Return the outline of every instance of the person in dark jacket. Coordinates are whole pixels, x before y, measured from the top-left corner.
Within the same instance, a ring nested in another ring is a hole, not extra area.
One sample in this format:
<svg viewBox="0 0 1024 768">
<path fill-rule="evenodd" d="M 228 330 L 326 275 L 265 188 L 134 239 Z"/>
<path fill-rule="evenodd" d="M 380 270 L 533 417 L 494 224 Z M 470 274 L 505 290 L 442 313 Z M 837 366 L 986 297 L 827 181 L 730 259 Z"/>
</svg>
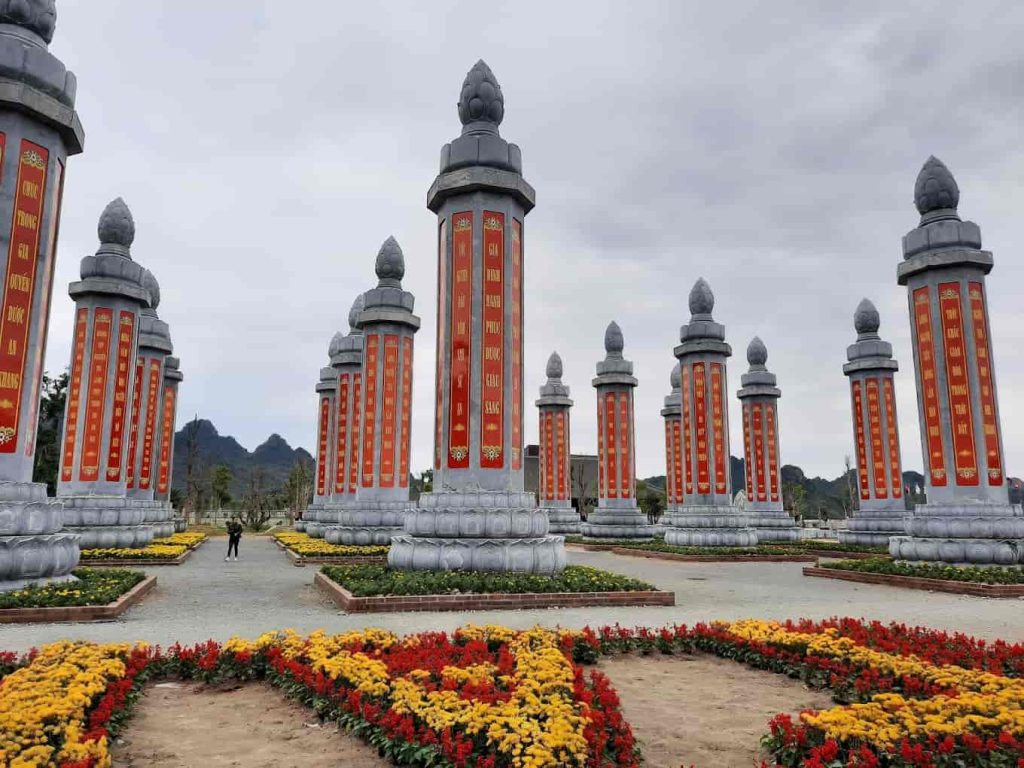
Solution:
<svg viewBox="0 0 1024 768">
<path fill-rule="evenodd" d="M 231 518 L 227 525 L 227 530 L 229 539 L 227 556 L 225 557 L 225 561 L 230 560 L 233 552 L 235 562 L 238 558 L 238 547 L 242 536 L 243 528 L 237 516 Z"/>
</svg>

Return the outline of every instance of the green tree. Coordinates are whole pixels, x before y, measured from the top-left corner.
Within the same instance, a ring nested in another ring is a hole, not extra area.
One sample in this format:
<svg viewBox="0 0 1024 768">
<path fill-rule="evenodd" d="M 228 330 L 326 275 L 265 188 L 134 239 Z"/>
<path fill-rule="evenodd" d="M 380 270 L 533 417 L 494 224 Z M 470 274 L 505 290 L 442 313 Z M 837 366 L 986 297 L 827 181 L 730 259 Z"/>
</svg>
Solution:
<svg viewBox="0 0 1024 768">
<path fill-rule="evenodd" d="M 313 488 L 313 475 L 312 468 L 302 461 L 296 461 L 291 470 L 285 485 L 283 502 L 290 512 L 292 519 L 299 519 L 306 508 L 312 500 Z"/>
<path fill-rule="evenodd" d="M 806 495 L 806 491 L 804 487 L 797 483 L 785 483 L 783 486 L 783 494 L 784 506 L 796 521 L 800 522 L 803 518 Z"/>
<path fill-rule="evenodd" d="M 665 495 L 658 489 L 649 487 L 644 481 L 637 481 L 636 486 L 636 497 L 640 508 L 647 517 L 649 523 L 654 524 L 659 520 L 663 513 L 665 508 Z"/>
<path fill-rule="evenodd" d="M 233 479 L 231 471 L 227 465 L 219 464 L 212 469 L 210 479 L 210 486 L 213 499 L 217 507 L 218 511 L 231 503 L 232 499 L 230 489 Z"/>
<path fill-rule="evenodd" d="M 55 495 L 58 474 L 61 457 L 61 440 L 69 375 L 67 371 L 54 378 L 44 373 L 42 379 L 42 394 L 38 418 L 33 476 L 33 482 L 46 483 L 49 496 Z"/>
</svg>

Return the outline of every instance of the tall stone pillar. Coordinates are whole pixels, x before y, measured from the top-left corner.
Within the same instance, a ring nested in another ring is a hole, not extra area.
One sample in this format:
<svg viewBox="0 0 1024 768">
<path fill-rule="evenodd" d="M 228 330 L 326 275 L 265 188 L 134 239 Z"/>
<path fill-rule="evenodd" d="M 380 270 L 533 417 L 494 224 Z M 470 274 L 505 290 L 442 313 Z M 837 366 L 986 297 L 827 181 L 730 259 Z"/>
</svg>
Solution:
<svg viewBox="0 0 1024 768">
<path fill-rule="evenodd" d="M 742 387 L 737 394 L 742 406 L 745 459 L 747 510 L 750 525 L 755 528 L 758 542 L 795 541 L 799 539 L 799 530 L 783 506 L 778 423 L 778 401 L 781 396 L 775 375 L 766 369 L 768 351 L 759 337 L 754 337 L 747 349 L 747 359 L 751 369 L 741 377 Z"/>
<path fill-rule="evenodd" d="M 980 229 L 975 223 L 961 220 L 957 212 L 960 192 L 952 175 L 939 160 L 931 156 L 922 168 L 915 186 L 915 202 L 922 221 L 903 238 L 904 260 L 897 269 L 898 282 L 908 290 L 927 500 L 908 515 L 905 529 L 908 536 L 890 538 L 890 554 L 901 559 L 978 564 L 1012 564 L 1024 562 L 1024 516 L 1020 506 L 1008 503 L 985 277 L 993 267 L 992 253 L 981 249 Z"/>
<path fill-rule="evenodd" d="M 409 500 L 412 388 L 414 337 L 420 326 L 420 318 L 413 314 L 414 295 L 402 289 L 401 282 L 405 271 L 404 256 L 396 240 L 390 236 L 382 245 L 376 260 L 377 287 L 364 293 L 364 307 L 356 322 L 362 333 L 362 390 L 359 401 L 361 429 L 355 433 L 359 458 L 356 495 L 339 513 L 337 526 L 331 526 L 329 541 L 342 544 L 375 545 L 389 544 L 393 535 L 401 534 L 406 517 L 414 505 Z"/>
<path fill-rule="evenodd" d="M 502 90 L 487 65 L 479 60 L 464 80 L 458 106 L 463 134 L 442 148 L 440 173 L 428 192 L 428 208 L 438 215 L 438 342 L 435 420 L 434 492 L 421 496 L 419 508 L 406 519 L 406 535 L 394 538 L 388 559 L 392 567 L 404 569 L 515 571 L 554 573 L 565 567 L 563 538 L 547 536 L 548 519 L 523 484 L 523 315 L 524 217 L 534 207 L 535 191 L 523 178 L 521 151 L 498 134 L 504 111 Z"/>
<path fill-rule="evenodd" d="M 549 529 L 552 533 L 575 534 L 580 533 L 580 515 L 572 506 L 570 436 L 570 413 L 573 403 L 569 397 L 570 389 L 562 383 L 563 363 L 557 352 L 553 352 L 548 360 L 546 372 L 549 381 L 540 388 L 540 397 L 536 402 L 539 412 L 539 467 L 540 505 L 548 515 Z"/>
<path fill-rule="evenodd" d="M 186 520 L 174 517 L 174 511 L 170 501 L 170 494 L 172 485 L 178 394 L 179 386 L 184 377 L 180 370 L 180 360 L 174 356 L 167 356 L 164 362 L 164 376 L 162 396 L 161 417 L 159 436 L 159 449 L 157 462 L 158 472 L 155 496 L 165 507 L 164 520 L 169 520 L 174 531 L 184 531 L 186 526 Z"/>
<path fill-rule="evenodd" d="M 666 470 L 666 517 L 670 510 L 678 509 L 685 501 L 683 474 L 681 386 L 680 368 L 678 363 L 673 367 L 670 377 L 671 393 L 664 400 L 664 408 L 660 411 L 663 417 L 665 430 Z"/>
<path fill-rule="evenodd" d="M 334 369 L 328 366 L 320 369 L 320 376 L 315 388 L 317 395 L 317 437 L 313 500 L 303 515 L 306 533 L 314 538 L 323 538 L 323 524 L 321 515 L 331 498 L 331 476 L 334 463 L 333 458 L 336 441 L 337 389 L 338 382 Z"/>
<path fill-rule="evenodd" d="M 330 543 L 341 543 L 341 537 L 337 529 L 343 511 L 355 501 L 359 482 L 359 449 L 361 440 L 363 336 L 358 320 L 365 306 L 364 296 L 360 294 L 349 311 L 349 334 L 336 333 L 331 345 L 331 363 L 336 375 L 337 389 L 334 440 L 334 464 L 330 472 L 331 500 L 320 512 L 320 521 L 325 523 L 324 536 Z"/>
<path fill-rule="evenodd" d="M 45 484 L 32 483 L 37 422 L 55 264 L 66 158 L 82 151 L 84 136 L 75 108 L 76 78 L 48 50 L 56 22 L 53 3 L 45 0 L 0 0 L 0 221 L 0 256 L 3 260 L 3 305 L 0 309 L 0 591 L 12 591 L 32 582 L 69 580 L 80 555 L 76 536 L 62 530 L 61 503 L 47 499 Z"/>
<path fill-rule="evenodd" d="M 731 491 L 726 362 L 731 355 L 731 346 L 725 342 L 725 327 L 713 320 L 714 296 L 707 282 L 700 277 L 689 294 L 690 322 L 680 328 L 681 343 L 674 351 L 680 365 L 684 471 L 684 501 L 681 507 L 669 511 L 665 537 L 667 543 L 680 546 L 751 546 L 757 544 L 757 534 L 748 524 L 746 513 L 732 505 Z"/>
<path fill-rule="evenodd" d="M 638 382 L 633 376 L 633 364 L 623 358 L 624 339 L 619 326 L 613 321 L 607 328 L 604 343 L 607 357 L 597 364 L 597 376 L 591 381 L 597 392 L 598 446 L 599 479 L 598 486 L 598 505 L 581 526 L 582 534 L 588 538 L 611 539 L 651 539 L 656 531 L 637 506 L 636 496 L 634 410 L 633 392 Z"/>
<path fill-rule="evenodd" d="M 164 504 L 154 497 L 158 481 L 164 381 L 164 366 L 166 357 L 174 351 L 167 324 L 160 320 L 156 311 L 160 301 L 160 289 L 156 278 L 148 269 L 143 272 L 143 285 L 150 295 L 150 305 L 142 308 L 139 320 L 138 348 L 134 363 L 134 390 L 130 414 L 127 462 L 127 495 L 132 504 L 142 509 L 145 522 L 153 527 L 155 537 L 164 537 L 173 534 L 173 527 Z"/>
<path fill-rule="evenodd" d="M 859 303 L 854 316 L 854 325 L 858 334 L 857 341 L 847 348 L 848 362 L 843 367 L 844 374 L 850 379 L 859 509 L 848 521 L 848 529 L 837 532 L 841 543 L 865 546 L 888 546 L 890 536 L 903 535 L 905 511 L 894 377 L 899 365 L 892 355 L 892 345 L 879 337 L 880 316 L 873 303 L 865 298 Z"/>
<path fill-rule="evenodd" d="M 136 230 L 129 210 L 121 198 L 109 203 L 100 218 L 98 232 L 101 245 L 94 256 L 86 256 L 81 263 L 81 281 L 69 285 L 69 295 L 75 300 L 75 322 L 57 495 L 64 502 L 64 526 L 81 537 L 81 548 L 140 547 L 149 544 L 155 531 L 144 523 L 145 511 L 127 499 L 130 412 L 135 389 L 134 370 L 141 310 L 152 300 L 144 282 L 145 270 L 131 259 L 130 249 Z"/>
</svg>

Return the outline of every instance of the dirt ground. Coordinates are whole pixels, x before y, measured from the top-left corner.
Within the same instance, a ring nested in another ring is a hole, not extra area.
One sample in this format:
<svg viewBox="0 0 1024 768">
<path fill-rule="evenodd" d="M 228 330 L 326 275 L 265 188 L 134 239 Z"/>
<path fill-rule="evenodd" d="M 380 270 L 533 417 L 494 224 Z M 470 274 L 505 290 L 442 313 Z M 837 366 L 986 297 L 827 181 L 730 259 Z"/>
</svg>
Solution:
<svg viewBox="0 0 1024 768">
<path fill-rule="evenodd" d="M 149 688 L 113 749 L 115 768 L 223 768 L 241 766 L 248 768 L 320 768 L 331 766 L 342 768 L 383 768 L 390 764 L 357 738 L 328 726 L 321 727 L 314 713 L 267 685 L 249 684 L 230 690 L 216 690 L 189 683 L 161 683 Z"/>
<path fill-rule="evenodd" d="M 801 683 L 781 675 L 751 669 L 735 662 L 705 655 L 687 656 L 615 657 L 602 660 L 598 668 L 606 674 L 619 694 L 625 716 L 641 746 L 648 768 L 689 768 L 749 768 L 759 763 L 763 756 L 759 747 L 760 738 L 768 731 L 767 722 L 779 712 L 797 713 L 806 708 L 824 709 L 835 705 L 828 694 L 810 689 Z"/>
</svg>

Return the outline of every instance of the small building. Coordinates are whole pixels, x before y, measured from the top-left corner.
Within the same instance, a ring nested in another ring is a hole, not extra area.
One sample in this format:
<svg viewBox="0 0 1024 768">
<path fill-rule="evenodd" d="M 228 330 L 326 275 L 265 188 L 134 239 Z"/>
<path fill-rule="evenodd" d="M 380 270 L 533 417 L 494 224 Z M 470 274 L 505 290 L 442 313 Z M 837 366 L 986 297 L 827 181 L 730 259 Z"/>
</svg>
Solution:
<svg viewBox="0 0 1024 768">
<path fill-rule="evenodd" d="M 583 506 L 591 508 L 596 505 L 598 493 L 598 455 L 578 454 L 571 454 L 570 462 L 570 489 L 573 509 L 581 511 L 581 499 L 585 500 Z M 525 446 L 524 481 L 524 489 L 535 494 L 539 494 L 539 464 L 540 446 L 535 444 Z"/>
</svg>

